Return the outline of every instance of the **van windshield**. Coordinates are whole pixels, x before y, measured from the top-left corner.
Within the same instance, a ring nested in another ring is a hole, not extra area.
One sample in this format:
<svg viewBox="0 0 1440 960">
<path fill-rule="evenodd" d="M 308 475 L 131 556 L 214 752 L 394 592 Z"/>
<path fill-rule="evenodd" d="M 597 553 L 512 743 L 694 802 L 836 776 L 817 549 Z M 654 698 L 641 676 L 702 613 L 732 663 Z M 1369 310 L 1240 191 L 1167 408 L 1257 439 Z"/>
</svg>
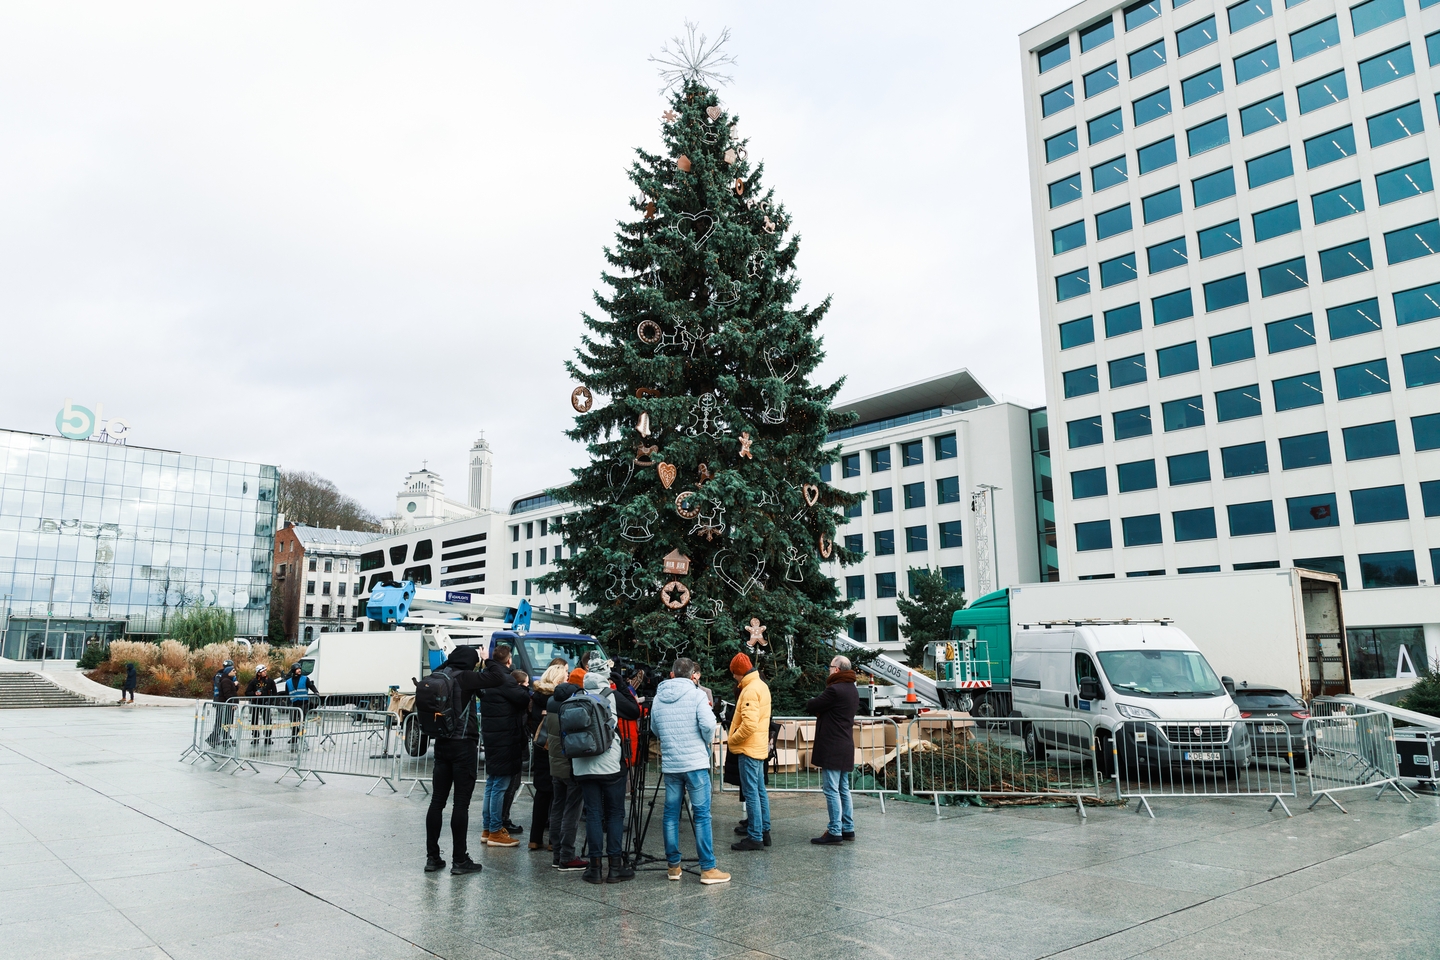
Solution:
<svg viewBox="0 0 1440 960">
<path fill-rule="evenodd" d="M 537 670 L 542 671 L 556 657 L 565 658 L 572 669 L 578 665 L 579 658 L 587 651 L 593 651 L 597 659 L 605 659 L 605 653 L 599 643 L 592 638 L 586 637 L 573 641 L 554 638 L 533 638 L 525 637 L 517 641 L 524 647 L 528 662 Z"/>
<path fill-rule="evenodd" d="M 1124 650 L 1099 653 L 1100 662 L 1111 684 L 1117 691 L 1137 696 L 1157 698 L 1202 698 L 1223 696 L 1225 690 L 1203 656 L 1197 651 L 1169 650 Z"/>
</svg>

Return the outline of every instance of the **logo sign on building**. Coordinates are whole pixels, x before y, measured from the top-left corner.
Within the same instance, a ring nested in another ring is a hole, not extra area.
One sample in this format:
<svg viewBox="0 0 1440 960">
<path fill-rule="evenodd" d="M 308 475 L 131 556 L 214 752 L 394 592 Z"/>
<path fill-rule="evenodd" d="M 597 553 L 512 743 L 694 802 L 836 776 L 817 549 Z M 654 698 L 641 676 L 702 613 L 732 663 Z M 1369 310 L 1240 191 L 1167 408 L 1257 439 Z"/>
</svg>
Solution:
<svg viewBox="0 0 1440 960">
<path fill-rule="evenodd" d="M 103 442 L 125 442 L 130 428 L 127 422 L 116 417 L 103 422 L 103 405 L 97 405 L 94 411 L 73 403 L 72 398 L 66 398 L 63 408 L 56 414 L 56 431 L 63 437 L 74 440 L 97 439 Z"/>
</svg>

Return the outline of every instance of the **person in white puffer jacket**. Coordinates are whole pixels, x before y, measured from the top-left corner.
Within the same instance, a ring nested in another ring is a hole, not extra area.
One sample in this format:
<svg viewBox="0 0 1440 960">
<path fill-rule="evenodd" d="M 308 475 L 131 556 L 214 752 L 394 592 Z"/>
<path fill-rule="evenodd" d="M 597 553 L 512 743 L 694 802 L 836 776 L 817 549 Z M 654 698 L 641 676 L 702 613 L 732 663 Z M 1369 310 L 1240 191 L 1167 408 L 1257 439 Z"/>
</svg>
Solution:
<svg viewBox="0 0 1440 960">
<path fill-rule="evenodd" d="M 661 767 L 666 789 L 666 798 L 662 823 L 669 879 L 679 881 L 682 875 L 682 858 L 679 846 L 679 823 L 682 803 L 688 793 L 702 884 L 726 883 L 731 877 L 717 868 L 714 855 L 710 808 L 711 792 L 710 768 L 711 764 L 710 748 L 718 722 L 708 697 L 699 687 L 701 672 L 695 661 L 683 657 L 676 660 L 670 678 L 659 684 L 651 711 L 651 731 L 661 742 Z"/>
<path fill-rule="evenodd" d="M 610 682 L 611 662 L 591 660 L 585 676 L 583 694 L 602 702 L 607 707 L 607 721 L 614 735 L 609 749 L 600 756 L 571 758 L 574 780 L 580 785 L 584 799 L 589 864 L 581 879 L 591 883 L 615 883 L 634 878 L 635 870 L 623 857 L 623 845 L 626 777 L 622 762 L 622 741 L 618 734 L 616 697 Z M 602 875 L 601 850 L 609 854 L 609 875 Z"/>
</svg>

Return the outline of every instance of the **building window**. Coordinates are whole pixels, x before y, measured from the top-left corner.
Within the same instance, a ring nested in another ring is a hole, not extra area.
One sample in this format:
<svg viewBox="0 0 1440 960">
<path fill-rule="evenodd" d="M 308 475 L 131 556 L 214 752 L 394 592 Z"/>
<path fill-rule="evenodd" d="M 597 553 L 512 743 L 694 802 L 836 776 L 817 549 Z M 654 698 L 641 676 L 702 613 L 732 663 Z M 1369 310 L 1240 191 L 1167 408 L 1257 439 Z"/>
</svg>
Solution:
<svg viewBox="0 0 1440 960">
<path fill-rule="evenodd" d="M 1223 116 L 1188 129 L 1187 134 L 1187 143 L 1188 155 L 1192 157 L 1229 143 L 1228 116 Z"/>
<path fill-rule="evenodd" d="M 1181 85 L 1183 105 L 1187 106 L 1219 94 L 1224 90 L 1222 69 L 1218 65 L 1181 81 Z"/>
<path fill-rule="evenodd" d="M 893 615 L 877 616 L 878 640 L 882 643 L 898 643 L 900 639 L 898 624 L 898 617 Z"/>
<path fill-rule="evenodd" d="M 874 543 L 874 556 L 894 555 L 895 549 L 894 530 L 885 530 L 883 531 L 875 531 L 873 535 Z"/>
<path fill-rule="evenodd" d="M 518 581 L 510 581 L 510 591 L 511 595 L 518 595 L 519 591 L 518 588 Z"/>
<path fill-rule="evenodd" d="M 1432 255 L 1440 248 L 1440 221 L 1432 220 L 1427 222 L 1388 232 L 1384 236 L 1388 263 L 1395 264 Z"/>
<path fill-rule="evenodd" d="M 1112 389 L 1137 383 L 1144 382 L 1147 378 L 1145 355 L 1143 353 L 1108 362 L 1109 385 Z M 1098 383 L 1094 388 L 1086 392 L 1095 392 L 1098 388 Z M 1088 368 L 1093 376 L 1095 367 Z"/>
<path fill-rule="evenodd" d="M 1084 552 L 1112 548 L 1112 538 L 1110 522 L 1106 520 L 1075 524 L 1076 548 L 1078 552 Z"/>
<path fill-rule="evenodd" d="M 1353 126 L 1346 126 L 1305 140 L 1304 145 L 1308 170 L 1312 169 L 1353 156 L 1356 152 Z"/>
<path fill-rule="evenodd" d="M 334 563 L 332 558 L 326 558 L 323 563 L 323 572 L 330 573 L 334 572 L 333 567 Z"/>
<path fill-rule="evenodd" d="M 943 521 L 938 524 L 939 540 L 938 548 L 942 549 L 962 547 L 962 526 L 961 521 L 955 520 L 953 521 Z"/>
<path fill-rule="evenodd" d="M 1218 366 L 1250 359 L 1255 356 L 1253 332 L 1252 328 L 1244 328 L 1230 333 L 1214 336 L 1209 339 L 1212 366 Z"/>
<path fill-rule="evenodd" d="M 848 634 L 850 639 L 862 643 L 866 642 L 866 620 L 862 617 L 854 617 L 849 621 Z"/>
<path fill-rule="evenodd" d="M 1142 329 L 1142 316 L 1139 302 L 1105 311 L 1103 317 L 1107 339 Z"/>
<path fill-rule="evenodd" d="M 1103 443 L 1103 437 L 1100 417 L 1096 416 L 1067 422 L 1067 428 L 1068 444 L 1071 449 Z"/>
<path fill-rule="evenodd" d="M 936 461 L 955 458 L 958 456 L 957 450 L 956 435 L 952 433 L 933 438 L 934 446 L 934 457 Z"/>
<path fill-rule="evenodd" d="M 937 504 L 944 504 L 960 502 L 959 477 L 947 477 L 936 479 L 937 499 Z"/>
<path fill-rule="evenodd" d="M 348 560 L 342 558 L 339 562 L 339 572 L 346 573 L 349 571 Z M 419 547 L 417 547 L 417 559 L 419 552 Z"/>
<path fill-rule="evenodd" d="M 1417 451 L 1440 449 L 1440 414 L 1411 417 L 1413 442 Z"/>
<path fill-rule="evenodd" d="M 1152 323 L 1157 326 L 1194 316 L 1192 293 L 1189 288 L 1152 299 Z"/>
<path fill-rule="evenodd" d="M 1182 236 L 1147 248 L 1147 268 L 1149 273 L 1153 274 L 1183 266 L 1188 262 L 1188 247 L 1186 237 Z M 1102 287 L 1111 285 L 1104 283 L 1102 274 Z M 1133 253 L 1130 259 L 1133 265 Z"/>
<path fill-rule="evenodd" d="M 1084 222 L 1078 221 L 1052 230 L 1052 252 L 1057 255 L 1086 245 L 1086 238 Z"/>
<path fill-rule="evenodd" d="M 518 569 L 519 565 L 519 553 L 512 553 L 512 569 Z"/>
<path fill-rule="evenodd" d="M 924 446 L 922 440 L 915 440 L 901 443 L 901 452 L 902 466 L 909 466 L 923 464 L 924 460 L 923 450 Z"/>
<path fill-rule="evenodd" d="M 1159 377 L 1164 378 L 1198 370 L 1198 351 L 1196 341 L 1189 342 L 1157 350 L 1157 364 Z"/>
<path fill-rule="evenodd" d="M 891 451 L 889 447 L 885 447 L 870 451 L 871 469 L 872 473 L 884 472 L 891 470 Z"/>
<path fill-rule="evenodd" d="M 1159 544 L 1163 541 L 1160 514 L 1152 514 L 1122 518 L 1122 536 L 1125 547 Z"/>
<path fill-rule="evenodd" d="M 1119 492 L 1124 493 L 1157 488 L 1157 474 L 1154 459 L 1149 459 L 1117 464 L 1117 479 Z"/>
<path fill-rule="evenodd" d="M 845 518 L 857 518 L 862 516 L 862 504 L 859 502 L 853 504 L 845 509 Z"/>
<path fill-rule="evenodd" d="M 532 595 L 532 589 L 533 581 L 528 579 L 524 581 L 524 594 L 527 598 Z"/>
<path fill-rule="evenodd" d="M 1230 33 L 1235 33 L 1247 27 L 1272 16 L 1271 0 L 1247 0 L 1227 8 L 1227 15 Z"/>
<path fill-rule="evenodd" d="M 1152 431 L 1152 426 L 1149 406 L 1145 406 L 1116 412 L 1112 416 L 1116 441 L 1151 435 Z"/>
<path fill-rule="evenodd" d="M 893 511 L 893 490 L 890 488 L 880 488 L 872 491 L 872 513 L 875 514 L 885 513 Z"/>
<path fill-rule="evenodd" d="M 1217 421 L 1223 422 L 1260 416 L 1262 412 L 1258 383 L 1215 393 Z"/>
<path fill-rule="evenodd" d="M 1080 31 L 1080 45 L 1082 53 L 1086 52 L 1114 39 L 1114 26 L 1113 19 L 1108 19 Z"/>
<path fill-rule="evenodd" d="M 846 587 L 846 594 L 847 600 L 853 601 L 865 599 L 865 577 L 862 575 L 855 575 L 845 577 Z"/>
<path fill-rule="evenodd" d="M 1274 533 L 1276 529 L 1272 501 L 1266 500 L 1247 503 L 1228 505 L 1227 510 L 1230 536 L 1243 536 Z"/>
<path fill-rule="evenodd" d="M 1123 15 L 1127 32 L 1160 16 L 1160 0 L 1140 0 L 1124 8 Z"/>
<path fill-rule="evenodd" d="M 1279 442 L 1282 459 L 1282 469 L 1288 470 L 1332 463 L 1327 431 L 1321 432 L 1282 438 Z"/>
<path fill-rule="evenodd" d="M 1078 145 L 1077 128 L 1073 127 L 1065 131 L 1047 138 L 1044 142 L 1047 163 L 1065 157 L 1078 151 Z"/>
<path fill-rule="evenodd" d="M 1363 91 L 1390 83 L 1403 77 L 1412 75 L 1415 71 L 1414 61 L 1411 47 L 1408 44 L 1360 61 L 1358 66 Z"/>
<path fill-rule="evenodd" d="M 1362 587 L 1366 589 L 1411 586 L 1418 584 L 1417 570 L 1413 551 L 1406 550 L 1383 553 L 1365 554 L 1359 555 L 1362 577 Z"/>
<path fill-rule="evenodd" d="M 547 548 L 543 547 L 539 549 L 539 565 L 544 566 L 547 562 Z"/>
<path fill-rule="evenodd" d="M 1248 292 L 1245 273 L 1202 284 L 1207 313 L 1248 302 Z"/>
<path fill-rule="evenodd" d="M 1293 176 L 1293 164 L 1290 147 L 1284 148 L 1246 161 L 1247 181 L 1251 189 Z"/>
<path fill-rule="evenodd" d="M 1230 478 L 1268 473 L 1268 460 L 1265 442 L 1261 441 L 1221 448 L 1223 477 Z"/>
<path fill-rule="evenodd" d="M 1256 242 L 1262 242 L 1280 236 L 1295 232 L 1301 229 L 1301 222 L 1297 202 L 1291 202 L 1260 211 L 1252 215 L 1252 222 Z"/>
<path fill-rule="evenodd" d="M 1440 480 L 1421 482 L 1420 487 L 1422 499 L 1423 516 L 1430 517 L 1440 516 Z"/>
<path fill-rule="evenodd" d="M 1042 74 L 1055 67 L 1069 61 L 1071 56 L 1071 52 L 1068 37 L 1038 52 L 1039 70 Z"/>
<path fill-rule="evenodd" d="M 860 463 L 860 455 L 857 453 L 852 453 L 841 456 L 841 472 L 842 478 L 848 478 L 859 477 L 861 472 Z"/>
<path fill-rule="evenodd" d="M 1338 399 L 1345 400 L 1390 392 L 1391 387 L 1387 361 L 1383 358 L 1377 360 L 1339 367 L 1335 369 L 1335 377 Z"/>
<path fill-rule="evenodd" d="M 1355 524 L 1377 523 L 1409 519 L 1405 490 L 1404 485 L 1391 485 L 1350 491 Z"/>
<path fill-rule="evenodd" d="M 1048 185 L 1049 202 L 1052 209 L 1081 199 L 1082 194 L 1081 181 L 1081 175 L 1077 173 L 1066 178 Z"/>
<path fill-rule="evenodd" d="M 1266 569 L 1280 569 L 1280 564 L 1278 560 L 1272 560 L 1270 561 L 1262 561 L 1242 563 L 1233 564 L 1234 571 L 1240 571 Z"/>
<path fill-rule="evenodd" d="M 1340 578 L 1342 589 L 1348 589 L 1344 559 L 1343 557 L 1322 557 L 1318 558 L 1295 559 L 1293 565 L 1298 568 L 1334 574 Z"/>
<path fill-rule="evenodd" d="M 1145 224 L 1161 221 L 1180 214 L 1183 208 L 1180 188 L 1176 186 L 1146 197 L 1142 199 L 1142 210 Z"/>
<path fill-rule="evenodd" d="M 313 580 L 308 580 L 306 584 L 306 595 L 314 595 L 316 582 Z"/>
<path fill-rule="evenodd" d="M 1135 254 L 1132 252 L 1100 263 L 1101 281 L 1102 289 L 1130 282 L 1136 279 L 1137 275 Z"/>
<path fill-rule="evenodd" d="M 524 523 L 525 531 L 525 535 L 526 539 L 533 539 L 534 535 L 534 521 Z"/>
<path fill-rule="evenodd" d="M 1080 319 L 1059 324 L 1061 350 L 1068 349 L 1072 347 L 1094 342 L 1094 327 L 1092 317 L 1085 317 Z"/>
<path fill-rule="evenodd" d="M 1240 113 L 1243 137 L 1286 121 L 1287 115 L 1283 94 L 1277 94 L 1266 99 L 1242 108 Z"/>
<path fill-rule="evenodd" d="M 1083 88 L 1087 99 L 1118 85 L 1119 81 L 1118 63 L 1114 61 L 1083 75 Z M 1073 94 L 1069 101 L 1073 102 Z M 1059 93 L 1059 90 L 1051 93 Z"/>
<path fill-rule="evenodd" d="M 1405 17 L 1404 0 L 1369 0 L 1351 8 L 1352 27 L 1355 36 L 1359 36 L 1382 25 Z M 1421 1 L 1422 8 L 1431 5 L 1425 0 Z"/>
<path fill-rule="evenodd" d="M 1243 243 L 1239 219 L 1202 230 L 1198 232 L 1200 258 L 1205 259 L 1240 249 Z"/>
<path fill-rule="evenodd" d="M 892 572 L 875 574 L 876 594 L 877 599 L 892 598 L 896 596 L 896 574 Z"/>
<path fill-rule="evenodd" d="M 331 589 L 332 585 L 330 581 L 321 583 L 321 595 L 326 596 L 331 596 Z"/>
<path fill-rule="evenodd" d="M 1336 340 L 1376 331 L 1381 328 L 1378 300 L 1372 299 L 1327 309 L 1327 321 L 1330 338 Z"/>
<path fill-rule="evenodd" d="M 402 544 L 388 548 L 388 552 L 391 564 L 396 565 L 400 565 L 405 562 L 409 546 L 408 544 Z"/>
<path fill-rule="evenodd" d="M 1167 457 L 1167 464 L 1170 486 L 1176 486 L 1209 481 L 1211 477 L 1208 452 L 1201 451 L 1192 453 Z"/>
<path fill-rule="evenodd" d="M 843 544 L 847 551 L 854 554 L 863 554 L 863 534 L 845 534 Z"/>
<path fill-rule="evenodd" d="M 314 614 L 314 604 L 305 604 L 304 609 L 304 616 L 307 618 L 313 618 Z"/>
<path fill-rule="evenodd" d="M 1272 384 L 1276 411 L 1281 411 L 1299 408 L 1323 403 L 1323 391 L 1319 372 L 1274 380 Z"/>
<path fill-rule="evenodd" d="M 1210 16 L 1176 32 L 1176 42 L 1178 55 L 1182 57 L 1216 42 L 1218 32 L 1214 16 Z"/>
<path fill-rule="evenodd" d="M 907 527 L 905 531 L 906 545 L 907 552 L 923 552 L 928 550 L 928 531 L 927 526 L 919 526 Z"/>
<path fill-rule="evenodd" d="M 1173 531 L 1176 542 L 1217 539 L 1216 522 L 1213 507 L 1203 508 L 1172 512 Z"/>
<path fill-rule="evenodd" d="M 1162 413 L 1165 431 L 1170 432 L 1204 425 L 1203 397 L 1197 396 L 1162 403 Z"/>
<path fill-rule="evenodd" d="M 1083 499 L 1104 496 L 1108 494 L 1106 471 L 1103 467 L 1071 472 L 1072 484 L 1072 499 Z"/>
<path fill-rule="evenodd" d="M 963 566 L 942 566 L 940 569 L 946 585 L 947 589 L 954 591 L 964 591 L 964 570 Z"/>
<path fill-rule="evenodd" d="M 1433 180 L 1428 160 L 1422 160 L 1417 162 L 1376 175 L 1376 186 L 1380 205 L 1385 205 L 1434 191 Z"/>
<path fill-rule="evenodd" d="M 1131 205 L 1127 204 L 1096 214 L 1096 229 L 1097 241 L 1128 232 L 1132 229 Z"/>
<path fill-rule="evenodd" d="M 1271 354 L 1313 345 L 1316 341 L 1313 318 L 1311 313 L 1266 324 L 1267 346 Z"/>
<path fill-rule="evenodd" d="M 341 597 L 346 596 L 347 590 L 347 583 L 342 581 L 337 584 L 337 595 Z"/>
<path fill-rule="evenodd" d="M 519 525 L 513 525 L 509 528 L 512 536 L 512 542 L 519 540 Z"/>
<path fill-rule="evenodd" d="M 1136 127 L 1171 114 L 1172 110 L 1171 93 L 1169 86 L 1158 91 L 1135 100 L 1132 104 L 1132 118 Z"/>
<path fill-rule="evenodd" d="M 1233 166 L 1192 180 L 1192 194 L 1195 208 L 1201 207 L 1235 195 L 1236 191 Z"/>
<path fill-rule="evenodd" d="M 1175 137 L 1171 136 L 1138 149 L 1137 153 L 1139 168 L 1141 175 L 1175 164 L 1177 160 Z"/>
<path fill-rule="evenodd" d="M 1292 50 L 1292 60 L 1297 61 L 1330 48 L 1338 46 L 1340 42 L 1337 18 L 1332 16 L 1290 34 L 1290 42 Z"/>
<path fill-rule="evenodd" d="M 308 563 L 307 570 L 310 572 L 316 572 L 318 562 L 316 558 L 312 557 L 308 559 Z"/>
<path fill-rule="evenodd" d="M 1407 388 L 1410 388 L 1440 383 L 1440 350 L 1424 350 L 1419 352 L 1402 355 L 1402 360 Z M 1384 361 L 1377 361 L 1370 366 L 1383 365 Z M 1384 390 L 1376 390 L 1373 392 L 1385 392 L 1389 389 L 1387 384 Z"/>
<path fill-rule="evenodd" d="M 553 551 L 552 560 L 555 562 L 559 562 L 562 558 L 562 546 L 558 544 L 554 546 Z"/>
<path fill-rule="evenodd" d="M 1127 61 L 1130 77 L 1135 78 L 1157 69 L 1166 63 L 1166 54 L 1163 38 L 1127 55 Z"/>
<path fill-rule="evenodd" d="M 1274 41 L 1266 45 L 1234 58 L 1233 67 L 1237 85 L 1241 84 L 1279 69 L 1278 46 Z"/>
<path fill-rule="evenodd" d="M 1365 206 L 1360 181 L 1355 181 L 1311 196 L 1313 218 L 1317 225 L 1350 216 L 1364 210 Z"/>
<path fill-rule="evenodd" d="M 1304 256 L 1260 268 L 1258 272 L 1261 288 L 1262 298 L 1281 294 L 1308 286 L 1308 272 Z"/>
<path fill-rule="evenodd" d="M 905 509 L 911 509 L 925 506 L 925 485 L 923 481 L 903 485 L 902 492 Z"/>
<path fill-rule="evenodd" d="M 1334 493 L 1288 498 L 1286 502 L 1290 530 L 1300 530 L 1339 526 L 1338 506 Z"/>
<path fill-rule="evenodd" d="M 528 568 L 533 566 L 533 550 L 525 550 L 525 566 Z"/>
<path fill-rule="evenodd" d="M 1373 264 L 1370 242 L 1367 238 L 1350 243 L 1320 251 L 1319 256 L 1323 281 L 1330 281 L 1372 270 Z"/>
<path fill-rule="evenodd" d="M 1351 461 L 1399 455 L 1398 436 L 1395 420 L 1375 423 L 1343 428 L 1342 431 L 1347 461 Z"/>
<path fill-rule="evenodd" d="M 1091 167 L 1092 181 L 1092 190 L 1097 193 L 1101 192 L 1113 186 L 1124 183 L 1128 180 L 1128 163 L 1125 155 L 1121 155 Z"/>
</svg>

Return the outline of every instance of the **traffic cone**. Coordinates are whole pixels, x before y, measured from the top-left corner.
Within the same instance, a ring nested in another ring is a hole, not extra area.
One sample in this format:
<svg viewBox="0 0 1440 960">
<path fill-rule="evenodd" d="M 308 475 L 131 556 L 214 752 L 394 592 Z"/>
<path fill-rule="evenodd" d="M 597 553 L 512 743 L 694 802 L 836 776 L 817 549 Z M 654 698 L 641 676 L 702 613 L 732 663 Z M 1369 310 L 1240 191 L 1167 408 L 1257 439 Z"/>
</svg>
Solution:
<svg viewBox="0 0 1440 960">
<path fill-rule="evenodd" d="M 918 699 L 915 692 L 915 688 L 913 678 L 913 671 L 907 674 L 907 694 L 904 702 L 907 704 L 918 704 Z"/>
</svg>

